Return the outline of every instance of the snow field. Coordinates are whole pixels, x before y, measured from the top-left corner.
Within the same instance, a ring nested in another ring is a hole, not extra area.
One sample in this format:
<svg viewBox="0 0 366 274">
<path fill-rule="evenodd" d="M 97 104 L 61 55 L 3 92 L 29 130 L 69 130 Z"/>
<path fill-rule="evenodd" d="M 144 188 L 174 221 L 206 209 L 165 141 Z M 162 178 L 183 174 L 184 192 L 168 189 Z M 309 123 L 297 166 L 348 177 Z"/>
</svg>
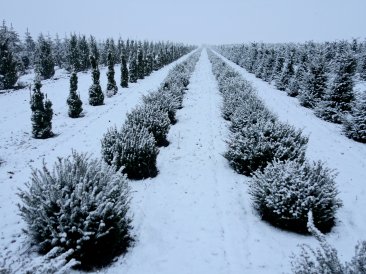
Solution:
<svg viewBox="0 0 366 274">
<path fill-rule="evenodd" d="M 44 140 L 35 139 L 31 137 L 31 114 L 29 102 L 29 91 L 25 89 L 1 95 L 0 100 L 2 111 L 0 115 L 0 122 L 3 128 L 0 138 L 0 155 L 5 162 L 0 167 L 0 182 L 1 186 L 0 199 L 0 255 L 0 267 L 3 261 L 8 265 L 12 265 L 13 269 L 21 269 L 29 247 L 28 240 L 22 231 L 25 225 L 18 214 L 18 209 L 16 205 L 19 201 L 16 194 L 30 178 L 31 168 L 41 168 L 43 159 L 51 169 L 57 157 L 63 157 L 71 154 L 71 150 L 75 149 L 79 152 L 88 152 L 99 158 L 101 148 L 100 141 L 107 128 L 114 125 L 120 128 L 125 118 L 125 114 L 140 102 L 142 95 L 147 94 L 152 90 L 158 88 L 167 75 L 169 71 L 174 65 L 187 59 L 192 54 L 189 54 L 153 73 L 144 79 L 126 89 L 119 88 L 118 94 L 110 98 L 106 98 L 103 106 L 94 107 L 88 105 L 88 89 L 92 82 L 90 73 L 78 73 L 78 87 L 83 103 L 84 117 L 76 119 L 68 118 L 66 100 L 69 93 L 69 78 L 62 70 L 58 76 L 60 79 L 56 81 L 48 80 L 43 82 L 42 90 L 52 102 L 54 111 L 53 128 L 56 137 Z M 101 68 L 101 85 L 104 92 L 107 84 L 106 68 Z M 118 84 L 120 77 L 120 66 L 115 67 L 116 74 L 115 78 Z"/>
</svg>

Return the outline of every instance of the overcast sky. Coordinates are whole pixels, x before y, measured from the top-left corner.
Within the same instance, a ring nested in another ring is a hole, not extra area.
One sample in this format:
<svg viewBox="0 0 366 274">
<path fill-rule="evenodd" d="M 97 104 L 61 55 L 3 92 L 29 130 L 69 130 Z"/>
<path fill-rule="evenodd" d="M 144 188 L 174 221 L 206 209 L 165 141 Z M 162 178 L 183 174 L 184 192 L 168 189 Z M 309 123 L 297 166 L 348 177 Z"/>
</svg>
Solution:
<svg viewBox="0 0 366 274">
<path fill-rule="evenodd" d="M 339 39 L 366 38 L 366 0 L 191 0 L 178 1 L 172 0 L 61 0 L 57 1 L 49 0 L 0 0 L 0 19 L 5 19 L 8 24 L 12 23 L 22 38 L 27 27 L 33 36 L 37 36 L 40 32 L 54 36 L 57 32 L 61 37 L 72 32 L 83 34 L 92 34 L 99 38 L 118 37 L 138 39 L 179 41 L 196 44 L 212 44 L 256 41 L 271 42 L 304 41 L 308 40 L 323 41 Z"/>
</svg>

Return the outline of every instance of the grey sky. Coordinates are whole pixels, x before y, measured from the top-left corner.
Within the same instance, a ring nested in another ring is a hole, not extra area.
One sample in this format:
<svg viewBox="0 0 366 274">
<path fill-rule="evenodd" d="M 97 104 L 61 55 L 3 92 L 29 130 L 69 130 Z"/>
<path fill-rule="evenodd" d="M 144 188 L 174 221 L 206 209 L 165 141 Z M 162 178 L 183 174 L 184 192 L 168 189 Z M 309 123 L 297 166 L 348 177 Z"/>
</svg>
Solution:
<svg viewBox="0 0 366 274">
<path fill-rule="evenodd" d="M 228 43 L 254 41 L 274 42 L 314 40 L 319 41 L 356 38 L 366 39 L 366 0 L 216 0 L 187 0 L 183 1 L 153 0 L 64 0 L 57 1 L 49 0 L 0 0 L 0 19 L 4 19 L 23 35 L 27 27 L 33 36 L 37 36 L 40 32 L 53 35 L 57 32 L 61 37 L 72 32 L 83 34 L 92 34 L 99 38 L 116 37 L 120 35 L 124 38 L 179 41 L 196 44 L 209 43 Z"/>
</svg>

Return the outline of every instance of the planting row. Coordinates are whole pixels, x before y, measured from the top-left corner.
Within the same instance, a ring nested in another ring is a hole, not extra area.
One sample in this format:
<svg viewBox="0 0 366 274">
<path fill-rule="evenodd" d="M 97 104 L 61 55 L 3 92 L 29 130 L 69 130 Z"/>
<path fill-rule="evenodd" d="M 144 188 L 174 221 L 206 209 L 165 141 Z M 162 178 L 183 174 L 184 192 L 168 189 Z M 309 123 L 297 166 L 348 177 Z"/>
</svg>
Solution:
<svg viewBox="0 0 366 274">
<path fill-rule="evenodd" d="M 262 218 L 279 227 L 300 232 L 307 232 L 307 215 L 309 211 L 313 211 L 315 224 L 321 231 L 329 231 L 334 224 L 336 210 L 341 204 L 337 197 L 337 193 L 333 173 L 321 163 L 308 163 L 305 159 L 305 152 L 308 138 L 302 135 L 301 130 L 297 130 L 290 125 L 279 122 L 275 115 L 268 110 L 258 98 L 252 86 L 218 57 L 211 52 L 209 56 L 213 66 L 213 71 L 218 81 L 220 91 L 224 97 L 223 117 L 231 122 L 230 126 L 231 134 L 227 143 L 228 149 L 225 155 L 232 167 L 239 173 L 253 177 L 251 181 L 250 190 L 254 205 Z"/>
<path fill-rule="evenodd" d="M 230 121 L 230 127 L 231 135 L 228 141 L 228 150 L 225 155 L 234 169 L 239 172 L 252 177 L 249 188 L 254 207 L 263 219 L 278 227 L 302 233 L 310 233 L 316 237 L 320 243 L 320 248 L 315 250 L 308 246 L 302 246 L 302 253 L 292 259 L 292 271 L 297 274 L 318 273 L 337 273 L 342 274 L 363 273 L 366 266 L 366 242 L 359 243 L 355 249 L 355 255 L 349 263 L 343 264 L 339 258 L 335 249 L 328 244 L 322 232 L 328 232 L 334 224 L 336 210 L 341 206 L 341 202 L 337 197 L 337 193 L 333 172 L 324 166 L 322 162 L 308 163 L 305 159 L 305 153 L 307 138 L 302 135 L 301 131 L 296 130 L 290 126 L 279 122 L 274 114 L 269 111 L 257 97 L 253 87 L 214 53 L 210 52 L 209 57 L 213 65 L 213 71 L 218 81 L 220 91 L 223 95 L 224 102 L 222 112 L 224 118 Z"/>
<path fill-rule="evenodd" d="M 140 179 L 157 175 L 156 158 L 158 151 L 158 146 L 169 145 L 166 138 L 170 125 L 176 122 L 175 116 L 177 109 L 182 107 L 183 96 L 189 82 L 190 76 L 199 57 L 200 52 L 194 52 L 185 63 L 176 65 L 170 72 L 159 89 L 143 98 L 144 103 L 127 115 L 127 119 L 121 130 L 109 129 L 102 140 L 102 160 L 92 159 L 88 156 L 74 151 L 71 156 L 64 159 L 60 159 L 55 165 L 53 170 L 49 170 L 45 164 L 42 170 L 34 170 L 28 188 L 19 193 L 22 202 L 19 206 L 22 217 L 28 226 L 27 232 L 39 252 L 48 256 L 53 263 L 46 264 L 52 269 L 47 269 L 45 273 L 52 273 L 58 269 L 51 268 L 59 263 L 66 263 L 66 267 L 77 266 L 83 269 L 89 269 L 109 264 L 114 257 L 126 251 L 133 241 L 131 234 L 131 219 L 132 215 L 129 211 L 130 191 L 127 178 Z"/>
<path fill-rule="evenodd" d="M 317 116 L 327 121 L 343 124 L 343 130 L 346 136 L 360 142 L 366 142 L 366 91 L 358 93 L 354 89 L 355 80 L 366 80 L 366 43 L 358 43 L 356 39 L 352 44 L 344 41 L 320 44 L 310 42 L 305 44 L 259 44 L 224 46 L 218 47 L 219 52 L 232 61 L 269 83 L 274 83 L 277 89 L 286 91 L 289 96 L 297 97 L 301 105 L 308 108 L 312 108 Z"/>
</svg>

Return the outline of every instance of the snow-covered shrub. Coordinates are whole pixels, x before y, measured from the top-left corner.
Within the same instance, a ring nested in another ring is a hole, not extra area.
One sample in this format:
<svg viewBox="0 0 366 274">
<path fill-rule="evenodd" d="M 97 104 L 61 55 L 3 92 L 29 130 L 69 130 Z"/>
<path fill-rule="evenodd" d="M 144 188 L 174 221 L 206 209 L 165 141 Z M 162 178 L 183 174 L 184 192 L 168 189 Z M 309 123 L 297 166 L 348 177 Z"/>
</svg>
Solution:
<svg viewBox="0 0 366 274">
<path fill-rule="evenodd" d="M 337 209 L 341 206 L 341 202 L 337 197 L 338 193 L 334 179 L 335 177 L 333 171 L 324 166 L 322 162 L 311 163 L 296 161 L 282 161 L 276 160 L 264 167 L 263 171 L 258 170 L 253 174 L 253 178 L 250 185 L 250 192 L 254 206 L 263 219 L 278 227 L 302 233 L 307 233 L 308 211 L 313 212 L 315 226 L 320 230 L 324 232 L 330 231 L 334 224 L 335 216 Z"/>
<path fill-rule="evenodd" d="M 161 109 L 158 105 L 152 104 L 145 104 L 141 106 L 134 109 L 131 113 L 127 114 L 127 118 L 125 124 L 128 127 L 144 127 L 154 136 L 157 146 L 167 146 L 168 144 L 167 135 L 169 131 L 170 127 L 170 120 L 167 112 Z"/>
<path fill-rule="evenodd" d="M 337 250 L 329 244 L 323 234 L 314 226 L 312 214 L 310 211 L 308 217 L 308 223 L 307 225 L 310 233 L 319 241 L 320 247 L 315 250 L 308 245 L 301 245 L 301 253 L 297 256 L 292 255 L 292 270 L 294 274 L 317 274 L 321 273 L 340 274 L 362 274 L 366 273 L 366 240 L 356 245 L 355 254 L 351 260 L 351 261 L 344 264 L 340 261 Z"/>
<path fill-rule="evenodd" d="M 44 102 L 44 95 L 41 91 L 42 84 L 39 78 L 40 77 L 36 77 L 34 84 L 33 94 L 32 94 L 30 103 L 31 107 L 32 114 L 31 118 L 32 124 L 32 134 L 34 138 L 40 138 L 42 139 L 51 137 L 54 135 L 52 131 L 52 119 L 53 115 L 52 102 L 46 98 Z"/>
<path fill-rule="evenodd" d="M 90 60 L 92 67 L 92 74 L 93 84 L 90 86 L 89 91 L 89 104 L 93 106 L 97 106 L 105 104 L 104 103 L 104 95 L 101 88 L 100 83 L 100 72 L 98 66 L 97 60 L 96 60 L 95 56 L 90 56 Z"/>
<path fill-rule="evenodd" d="M 143 102 L 146 104 L 150 105 L 154 105 L 160 108 L 162 111 L 167 113 L 171 124 L 175 124 L 176 122 L 176 113 L 177 109 L 179 109 L 181 103 L 179 98 L 173 94 L 159 90 L 160 91 L 152 92 L 148 95 L 143 97 Z"/>
<path fill-rule="evenodd" d="M 346 136 L 359 142 L 366 143 L 366 90 L 355 101 L 352 106 L 352 110 L 350 114 L 345 116 L 343 123 L 343 130 Z"/>
<path fill-rule="evenodd" d="M 67 99 L 67 103 L 69 107 L 68 113 L 69 117 L 74 118 L 76 118 L 80 116 L 80 114 L 83 110 L 82 106 L 82 102 L 79 95 L 76 93 L 77 89 L 78 79 L 76 72 L 72 72 L 71 74 L 70 81 L 70 91 L 69 95 Z"/>
<path fill-rule="evenodd" d="M 120 173 L 116 173 L 114 169 L 103 163 L 84 154 L 79 154 L 74 151 L 70 157 L 58 159 L 52 171 L 48 169 L 44 163 L 42 170 L 33 170 L 31 182 L 27 184 L 27 190 L 21 190 L 19 194 L 22 202 L 19 206 L 21 216 L 28 225 L 27 231 L 33 242 L 37 244 L 41 253 L 46 253 L 57 246 L 61 252 L 73 250 L 68 259 L 74 259 L 80 262 L 82 268 L 89 268 L 108 264 L 118 253 L 125 252 L 131 242 L 130 229 L 130 219 L 128 215 L 129 205 L 129 188 L 125 176 Z"/>
<path fill-rule="evenodd" d="M 295 130 L 292 126 L 269 120 L 258 120 L 255 124 L 254 121 L 246 127 L 243 128 L 238 132 L 232 134 L 227 142 L 228 146 L 228 149 L 225 155 L 232 167 L 239 173 L 249 176 L 256 170 L 262 170 L 267 164 L 275 159 L 283 160 L 294 160 L 296 159 L 301 162 L 304 160 L 305 150 L 309 138 L 302 136 L 302 130 Z"/>
<path fill-rule="evenodd" d="M 230 129 L 233 132 L 237 132 L 246 127 L 250 125 L 258 122 L 259 120 L 275 122 L 276 118 L 264 105 L 263 102 L 257 99 L 253 95 L 247 99 L 248 100 L 243 101 L 239 108 L 238 106 L 231 116 L 231 120 Z"/>
<path fill-rule="evenodd" d="M 102 139 L 102 156 L 106 163 L 115 167 L 116 170 L 123 168 L 122 172 L 126 174 L 129 179 L 139 179 L 157 176 L 156 158 L 158 154 L 158 150 L 155 143 L 155 140 L 152 134 L 148 132 L 147 128 L 136 125 L 132 126 L 124 126 L 119 133 L 116 129 L 109 129 Z"/>
</svg>

